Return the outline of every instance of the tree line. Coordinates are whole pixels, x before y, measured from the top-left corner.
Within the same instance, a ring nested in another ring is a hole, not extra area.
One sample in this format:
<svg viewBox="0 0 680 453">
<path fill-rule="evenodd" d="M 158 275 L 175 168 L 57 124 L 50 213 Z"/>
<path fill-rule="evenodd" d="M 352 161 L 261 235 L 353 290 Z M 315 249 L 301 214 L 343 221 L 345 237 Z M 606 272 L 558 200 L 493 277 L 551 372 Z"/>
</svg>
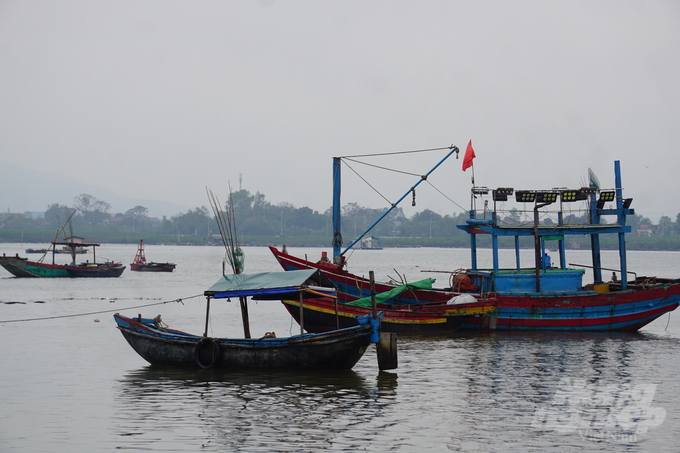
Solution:
<svg viewBox="0 0 680 453">
<path fill-rule="evenodd" d="M 58 229 L 65 225 L 70 217 L 74 231 L 84 228 L 112 232 L 124 232 L 140 234 L 189 235 L 200 237 L 219 236 L 219 230 L 212 211 L 203 206 L 160 219 L 149 218 L 147 207 L 136 206 L 124 212 L 110 214 L 111 205 L 86 193 L 75 197 L 72 206 L 52 204 L 47 207 L 44 218 L 36 218 L 26 215 L 1 215 L 0 228 L 25 230 L 50 228 Z M 233 202 L 237 234 L 248 236 L 301 236 L 332 237 L 333 231 L 331 207 L 322 213 L 307 207 L 296 208 L 293 204 L 287 202 L 272 204 L 259 192 L 252 194 L 245 189 L 233 193 L 225 206 Z M 396 207 L 370 231 L 370 235 L 382 238 L 446 238 L 468 236 L 455 225 L 464 224 L 468 216 L 467 212 L 442 215 L 427 209 L 407 217 L 400 207 Z M 362 207 L 355 203 L 348 203 L 342 207 L 342 233 L 345 245 L 362 233 L 386 212 L 388 208 L 376 209 Z M 680 212 L 675 221 L 664 215 L 654 229 L 654 236 L 680 236 Z M 631 237 L 638 236 L 642 225 L 651 225 L 652 221 L 646 217 L 634 215 L 627 217 L 627 223 L 632 229 Z M 500 222 L 515 223 L 529 220 L 526 213 L 513 209 L 503 215 L 499 215 Z M 564 223 L 585 223 L 587 214 L 577 215 L 571 214 L 564 217 Z M 546 214 L 541 220 L 545 224 L 556 223 L 556 219 Z"/>
</svg>

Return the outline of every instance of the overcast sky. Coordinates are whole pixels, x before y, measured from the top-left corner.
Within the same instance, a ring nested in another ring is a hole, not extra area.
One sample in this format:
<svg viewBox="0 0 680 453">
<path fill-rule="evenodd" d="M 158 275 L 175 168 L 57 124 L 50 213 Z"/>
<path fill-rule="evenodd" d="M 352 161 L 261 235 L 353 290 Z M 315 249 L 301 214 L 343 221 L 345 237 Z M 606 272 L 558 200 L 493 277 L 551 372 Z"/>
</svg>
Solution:
<svg viewBox="0 0 680 453">
<path fill-rule="evenodd" d="M 462 155 L 470 139 L 475 149 L 474 171 L 477 185 L 523 189 L 579 187 L 591 167 L 605 187 L 613 187 L 614 160 L 621 160 L 625 197 L 634 197 L 633 209 L 655 221 L 663 214 L 674 218 L 680 210 L 680 11 L 679 1 L 328 1 L 0 1 L 0 164 L 16 164 L 38 171 L 54 172 L 72 180 L 105 187 L 127 197 L 164 200 L 188 207 L 207 206 L 206 186 L 225 201 L 230 187 L 263 193 L 272 204 L 287 202 L 321 211 L 330 207 L 332 156 L 404 151 L 458 145 L 461 159 L 450 158 L 428 180 L 462 207 L 469 208 L 470 172 L 461 171 Z M 384 196 L 395 202 L 418 180 L 411 176 L 354 166 Z M 343 170 L 343 201 L 378 208 L 387 203 L 345 166 Z M 426 173 L 445 154 L 429 153 L 409 157 L 373 158 L 369 162 L 418 174 Z M 443 215 L 463 210 L 426 184 L 420 184 L 415 209 L 407 199 L 405 213 L 431 209 Z M 47 192 L 56 181 L 31 181 L 31 190 Z M 12 206 L 12 194 L 2 191 L 0 206 Z M 45 210 L 46 206 L 16 206 L 12 210 Z M 73 199 L 52 201 L 70 205 Z"/>
</svg>

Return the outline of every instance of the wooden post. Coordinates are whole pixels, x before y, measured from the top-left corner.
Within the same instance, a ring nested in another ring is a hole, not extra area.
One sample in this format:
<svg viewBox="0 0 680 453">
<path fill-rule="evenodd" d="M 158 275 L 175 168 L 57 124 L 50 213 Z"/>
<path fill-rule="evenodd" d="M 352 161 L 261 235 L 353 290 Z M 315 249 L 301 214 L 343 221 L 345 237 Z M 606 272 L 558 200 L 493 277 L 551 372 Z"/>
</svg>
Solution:
<svg viewBox="0 0 680 453">
<path fill-rule="evenodd" d="M 396 369 L 398 365 L 397 338 L 397 334 L 393 332 L 380 332 L 380 340 L 376 347 L 378 359 L 379 370 L 385 370 Z"/>
<path fill-rule="evenodd" d="M 243 322 L 245 338 L 251 338 L 249 326 L 249 320 L 247 302 L 247 297 L 239 297 L 240 303 Z"/>
<path fill-rule="evenodd" d="M 376 301 L 375 283 L 374 278 L 374 271 L 370 270 L 372 271 L 369 271 L 370 285 L 371 296 L 372 310 L 372 314 L 374 319 L 377 318 Z"/>
<path fill-rule="evenodd" d="M 207 337 L 208 331 L 209 319 L 210 305 L 211 297 L 209 296 L 207 296 L 207 302 L 206 317 L 204 337 Z"/>
<path fill-rule="evenodd" d="M 299 303 L 300 311 L 300 335 L 304 335 L 304 321 L 303 300 L 303 293 L 304 292 L 300 291 Z"/>
</svg>

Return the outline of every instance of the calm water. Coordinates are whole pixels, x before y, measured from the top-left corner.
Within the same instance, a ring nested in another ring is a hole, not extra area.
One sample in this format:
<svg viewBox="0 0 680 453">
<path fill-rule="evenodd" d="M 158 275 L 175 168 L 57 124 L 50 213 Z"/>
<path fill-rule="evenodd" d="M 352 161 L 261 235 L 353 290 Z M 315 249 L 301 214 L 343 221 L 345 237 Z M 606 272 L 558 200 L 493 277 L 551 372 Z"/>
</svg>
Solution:
<svg viewBox="0 0 680 453">
<path fill-rule="evenodd" d="M 198 296 L 221 276 L 223 248 L 211 247 L 146 246 L 147 259 L 178 263 L 173 274 L 124 273 L 119 279 L 16 279 L 0 268 L 0 339 L 4 345 L 0 373 L 0 451 L 35 452 L 108 452 L 120 450 L 171 452 L 335 451 L 404 452 L 440 451 L 521 452 L 629 451 L 634 452 L 678 451 L 680 435 L 680 322 L 676 311 L 659 319 L 637 334 L 462 334 L 445 338 L 399 338 L 399 368 L 392 372 L 379 372 L 373 346 L 352 371 L 328 373 L 186 371 L 150 366 L 132 350 L 115 327 L 113 313 L 162 317 L 169 326 L 194 333 L 203 332 L 205 300 Z M 405 277 L 409 282 L 434 275 L 444 287 L 447 275 L 420 271 L 452 270 L 470 265 L 468 250 L 424 249 L 357 251 L 350 259 L 350 271 L 367 275 L 373 269 L 378 279 Z M 300 331 L 279 302 L 250 302 L 252 336 L 273 330 L 281 337 Z M 680 253 L 629 252 L 629 269 L 641 275 L 671 277 L 680 275 Z M 211 336 L 243 336 L 238 303 L 213 304 Z M 246 272 L 280 270 L 267 248 L 246 248 Z M 97 255 L 130 263 L 135 255 L 136 245 L 103 245 Z M 323 249 L 291 247 L 290 252 L 316 261 Z M 23 253 L 27 245 L 0 243 L 0 253 Z M 570 263 L 589 264 L 588 252 L 570 252 Z M 602 266 L 618 268 L 618 253 L 605 252 Z M 515 263 L 511 253 L 500 254 L 507 266 Z M 491 255 L 482 253 L 483 266 Z"/>
</svg>

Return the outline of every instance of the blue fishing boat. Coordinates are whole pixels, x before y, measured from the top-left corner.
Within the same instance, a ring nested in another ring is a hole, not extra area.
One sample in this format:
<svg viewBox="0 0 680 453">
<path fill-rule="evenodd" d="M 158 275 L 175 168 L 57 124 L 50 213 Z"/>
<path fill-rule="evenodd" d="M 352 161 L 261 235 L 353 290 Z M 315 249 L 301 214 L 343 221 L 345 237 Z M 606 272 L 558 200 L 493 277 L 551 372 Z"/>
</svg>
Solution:
<svg viewBox="0 0 680 453">
<path fill-rule="evenodd" d="M 238 298 L 243 303 L 246 297 L 251 297 L 255 300 L 280 300 L 285 297 L 299 300 L 302 306 L 305 297 L 335 298 L 335 289 L 328 279 L 316 268 L 292 272 L 275 272 L 252 274 L 236 274 L 222 277 L 203 294 L 207 297 L 206 330 L 203 335 L 194 335 L 166 327 L 160 318 L 126 317 L 119 314 L 114 315 L 118 328 L 131 346 L 140 356 L 153 365 L 171 365 L 198 368 L 212 367 L 229 369 L 250 368 L 285 369 L 351 369 L 362 356 L 370 344 L 380 342 L 380 313 L 360 318 L 356 326 L 318 334 L 301 331 L 300 335 L 278 339 L 275 334 L 269 333 L 260 338 L 250 338 L 247 315 L 247 311 L 243 313 L 246 338 L 209 338 L 207 332 L 211 301 Z M 379 361 L 380 369 L 389 369 L 396 366 L 396 344 L 392 345 L 396 338 L 383 338 L 395 355 Z"/>
<path fill-rule="evenodd" d="M 612 190 L 600 190 L 598 181 L 580 189 L 520 190 L 501 188 L 491 191 L 494 207 L 493 212 L 480 213 L 472 209 L 466 224 L 457 226 L 471 236 L 471 268 L 467 271 L 479 300 L 495 300 L 496 310 L 487 321 L 494 329 L 507 330 L 635 331 L 676 308 L 680 302 L 680 279 L 639 276 L 628 270 L 625 235 L 632 230 L 626 223 L 626 217 L 635 213 L 631 208 L 632 198 L 623 198 L 620 162 L 615 160 L 615 184 Z M 514 193 L 516 202 L 530 205 L 533 215 L 533 222 L 512 224 L 501 222 L 496 210 L 497 203 L 506 201 Z M 592 262 L 588 265 L 567 262 L 566 255 L 567 238 L 584 235 L 590 238 Z M 606 268 L 602 266 L 600 238 L 604 234 L 618 239 L 619 268 Z M 501 269 L 499 263 L 499 238 L 513 238 L 517 265 L 510 269 Z M 477 238 L 481 235 L 490 235 L 493 268 L 482 269 L 477 266 Z M 588 209 L 587 221 L 582 223 L 565 223 L 564 205 L 584 201 Z M 522 266 L 520 259 L 520 240 L 524 237 L 533 238 L 534 260 L 529 266 Z M 539 223 L 539 209 L 556 205 L 557 224 L 543 224 Z M 545 250 L 547 241 L 556 241 L 560 262 L 553 265 Z M 486 188 L 473 187 L 473 195 L 482 198 L 490 191 Z M 592 270 L 593 282 L 584 284 L 586 269 Z M 601 222 L 603 216 L 615 217 L 612 223 Z M 602 272 L 611 272 L 612 277 L 606 281 Z M 480 320 L 476 319 L 468 325 L 476 325 Z"/>
</svg>

